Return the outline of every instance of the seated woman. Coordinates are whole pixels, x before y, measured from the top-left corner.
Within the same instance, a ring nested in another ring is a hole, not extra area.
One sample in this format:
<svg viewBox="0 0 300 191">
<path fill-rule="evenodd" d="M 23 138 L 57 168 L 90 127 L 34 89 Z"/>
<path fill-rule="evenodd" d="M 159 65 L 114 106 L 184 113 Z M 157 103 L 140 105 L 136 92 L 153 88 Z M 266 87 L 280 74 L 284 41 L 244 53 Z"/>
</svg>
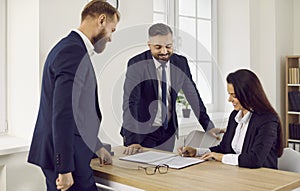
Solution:
<svg viewBox="0 0 300 191">
<path fill-rule="evenodd" d="M 262 86 L 257 76 L 253 72 L 243 69 L 227 75 L 227 89 L 229 96 L 228 101 L 232 103 L 234 108 L 229 118 L 227 130 L 218 146 L 211 147 L 208 149 L 201 148 L 183 147 L 178 149 L 179 154 L 183 156 L 201 156 L 202 159 L 207 160 L 212 158 L 223 163 L 233 165 L 238 165 L 239 167 L 254 168 L 258 168 L 263 167 L 277 169 L 277 158 L 281 156 L 283 151 L 283 143 L 282 128 L 279 116 L 271 105 L 266 96 Z"/>
</svg>

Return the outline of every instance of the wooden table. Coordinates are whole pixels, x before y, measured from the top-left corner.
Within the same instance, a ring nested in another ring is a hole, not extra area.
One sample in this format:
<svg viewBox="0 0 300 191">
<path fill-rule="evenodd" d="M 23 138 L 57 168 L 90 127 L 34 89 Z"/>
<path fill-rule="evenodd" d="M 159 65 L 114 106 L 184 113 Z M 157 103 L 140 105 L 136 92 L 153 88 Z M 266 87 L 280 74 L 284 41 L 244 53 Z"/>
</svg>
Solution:
<svg viewBox="0 0 300 191">
<path fill-rule="evenodd" d="M 214 161 L 208 161 L 179 170 L 169 169 L 168 174 L 159 174 L 158 172 L 154 175 L 146 175 L 144 170 L 138 170 L 138 166 L 146 166 L 148 165 L 119 160 L 119 156 L 124 156 L 122 153 L 125 148 L 121 146 L 113 148 L 115 155 L 113 158 L 113 165 L 108 165 L 100 168 L 98 159 L 93 159 L 91 162 L 91 166 L 94 171 L 94 175 L 103 179 L 127 185 L 145 190 L 206 190 L 240 190 L 258 191 L 275 190 L 291 190 L 300 186 L 300 174 L 284 171 L 265 168 L 253 169 L 242 168 L 235 166 L 227 165 Z"/>
</svg>

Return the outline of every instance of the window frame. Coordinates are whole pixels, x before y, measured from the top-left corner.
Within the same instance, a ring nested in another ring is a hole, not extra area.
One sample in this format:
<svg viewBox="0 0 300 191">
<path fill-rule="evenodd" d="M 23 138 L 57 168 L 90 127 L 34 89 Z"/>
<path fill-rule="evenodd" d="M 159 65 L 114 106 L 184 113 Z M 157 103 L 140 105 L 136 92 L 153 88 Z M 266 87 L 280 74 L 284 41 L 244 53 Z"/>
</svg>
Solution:
<svg viewBox="0 0 300 191">
<path fill-rule="evenodd" d="M 218 85 L 218 80 L 217 76 L 219 75 L 217 64 L 217 57 L 218 53 L 217 52 L 218 48 L 217 37 L 217 0 L 211 0 L 211 56 L 212 60 L 210 62 L 206 61 L 196 60 L 187 60 L 191 63 L 196 61 L 198 63 L 211 63 L 212 76 L 211 83 L 211 103 L 205 103 L 206 106 L 209 112 L 217 111 L 218 110 L 217 106 L 218 100 L 217 96 L 219 91 L 217 87 Z M 165 13 L 153 10 L 153 14 L 160 14 L 165 15 L 166 19 L 165 23 L 171 26 L 174 26 L 175 30 L 179 28 L 179 0 L 164 0 Z M 174 30 L 174 40 L 175 47 L 178 47 L 180 43 L 180 36 L 178 36 L 178 31 Z M 196 29 L 196 35 L 198 31 L 198 27 L 197 23 L 201 20 L 209 20 L 205 18 L 202 19 L 196 15 L 195 19 L 196 19 L 195 25 Z M 197 76 L 193 76 L 194 80 L 197 85 L 198 79 L 198 74 L 195 75 Z M 196 70 L 198 71 L 200 66 L 196 64 Z M 198 9 L 197 3 L 195 7 L 197 13 L 197 7 Z M 154 10 L 154 5 L 153 8 Z"/>
<path fill-rule="evenodd" d="M 7 92 L 7 73 L 6 75 L 7 68 L 6 63 L 7 65 L 7 50 L 6 52 L 7 46 L 7 17 L 7 1 L 5 0 L 0 0 L 0 42 L 4 42 L 0 44 L 0 106 L 1 104 L 0 111 L 0 135 L 2 135 L 7 134 L 8 130 L 7 125 L 7 98 L 6 100 Z"/>
</svg>

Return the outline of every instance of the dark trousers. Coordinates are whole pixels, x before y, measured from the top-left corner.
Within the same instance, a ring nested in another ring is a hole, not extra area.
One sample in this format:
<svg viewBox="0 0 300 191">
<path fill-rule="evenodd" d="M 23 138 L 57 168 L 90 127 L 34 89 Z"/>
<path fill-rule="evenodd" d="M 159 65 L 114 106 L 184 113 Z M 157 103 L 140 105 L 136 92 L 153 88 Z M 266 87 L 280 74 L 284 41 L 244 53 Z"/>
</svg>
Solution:
<svg viewBox="0 0 300 191">
<path fill-rule="evenodd" d="M 160 150 L 168 151 L 173 152 L 175 143 L 175 130 L 174 128 L 169 126 L 168 129 L 164 129 L 163 127 L 160 127 L 155 131 L 151 133 L 146 135 L 142 143 L 140 144 L 144 147 L 150 148 L 154 148 Z"/>
<path fill-rule="evenodd" d="M 93 157 L 95 157 L 94 153 L 87 147 L 80 137 L 76 137 L 74 141 L 75 147 L 74 157 L 75 163 L 75 170 L 72 174 L 74 182 L 74 184 L 70 187 L 68 191 L 97 191 L 97 189 L 93 175 L 93 172 L 90 166 L 90 162 Z M 56 180 L 58 176 L 58 173 L 54 172 L 53 170 L 47 169 L 42 169 L 43 172 L 46 178 L 47 191 L 57 191 L 56 186 Z"/>
</svg>

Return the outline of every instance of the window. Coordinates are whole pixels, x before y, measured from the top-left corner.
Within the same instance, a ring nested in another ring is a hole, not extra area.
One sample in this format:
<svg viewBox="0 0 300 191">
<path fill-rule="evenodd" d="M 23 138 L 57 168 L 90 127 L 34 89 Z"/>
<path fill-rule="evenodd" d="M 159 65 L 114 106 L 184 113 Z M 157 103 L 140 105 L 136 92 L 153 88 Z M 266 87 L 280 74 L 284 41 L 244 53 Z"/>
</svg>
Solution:
<svg viewBox="0 0 300 191">
<path fill-rule="evenodd" d="M 165 23 L 170 23 L 168 22 L 167 22 L 168 14 L 169 16 L 168 12 L 169 14 L 168 5 L 168 0 L 154 0 L 153 3 L 153 19 L 154 23 L 160 22 Z"/>
<path fill-rule="evenodd" d="M 6 1 L 4 0 L 0 0 L 0 49 L 0 134 L 4 134 L 7 131 L 6 126 Z"/>
<path fill-rule="evenodd" d="M 174 27 L 175 51 L 187 57 L 193 77 L 202 98 L 208 109 L 213 110 L 214 102 L 214 95 L 217 95 L 215 75 L 216 75 L 216 62 L 215 62 L 217 46 L 216 31 L 216 0 L 154 0 L 154 4 L 153 19 L 154 23 L 162 22 Z"/>
</svg>

